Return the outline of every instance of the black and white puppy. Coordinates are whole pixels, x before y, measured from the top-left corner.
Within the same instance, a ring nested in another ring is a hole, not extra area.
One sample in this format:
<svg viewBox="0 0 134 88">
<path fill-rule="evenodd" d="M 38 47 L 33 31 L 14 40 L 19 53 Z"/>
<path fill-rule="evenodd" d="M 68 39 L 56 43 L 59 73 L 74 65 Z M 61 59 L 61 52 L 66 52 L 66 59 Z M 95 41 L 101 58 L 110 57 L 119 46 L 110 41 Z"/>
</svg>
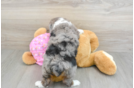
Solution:
<svg viewBox="0 0 134 88">
<path fill-rule="evenodd" d="M 80 82 L 78 80 L 74 80 L 72 79 L 75 74 L 77 67 L 76 60 L 75 58 L 77 53 L 77 49 L 79 44 L 79 34 L 83 32 L 84 31 L 80 30 L 78 31 L 76 27 L 69 21 L 63 18 L 59 17 L 57 18 L 55 18 L 50 21 L 49 32 L 51 33 L 49 42 L 48 43 L 48 47 L 44 56 L 44 60 L 42 68 L 43 80 L 41 81 L 37 81 L 35 84 L 36 86 L 41 87 L 47 87 L 50 83 L 50 75 L 54 75 L 58 77 L 59 76 L 64 72 L 65 78 L 63 81 L 67 86 L 75 86 L 80 85 Z"/>
</svg>

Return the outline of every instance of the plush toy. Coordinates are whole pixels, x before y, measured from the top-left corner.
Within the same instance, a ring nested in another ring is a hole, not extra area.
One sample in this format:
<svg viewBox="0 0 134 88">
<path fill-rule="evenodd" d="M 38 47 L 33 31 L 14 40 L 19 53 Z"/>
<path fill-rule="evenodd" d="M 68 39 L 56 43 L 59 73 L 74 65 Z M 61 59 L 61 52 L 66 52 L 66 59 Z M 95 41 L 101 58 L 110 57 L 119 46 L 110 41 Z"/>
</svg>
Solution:
<svg viewBox="0 0 134 88">
<path fill-rule="evenodd" d="M 98 48 L 99 44 L 98 39 L 96 35 L 92 32 L 88 30 L 84 30 L 84 33 L 81 34 L 79 40 L 79 46 L 77 50 L 76 60 L 78 68 L 79 67 L 89 67 L 93 65 L 96 65 L 99 70 L 103 73 L 107 74 L 108 75 L 114 75 L 116 71 L 117 68 L 112 56 L 104 51 L 100 50 L 102 51 L 93 52 Z M 34 38 L 30 44 L 30 52 L 25 52 L 22 57 L 24 63 L 29 65 L 32 64 L 36 63 L 40 65 L 42 65 L 43 61 L 43 57 L 42 57 L 46 50 L 47 44 L 47 43 L 49 39 L 50 34 L 48 33 L 46 33 L 46 29 L 45 28 L 41 28 L 37 30 L 34 35 Z M 51 80 L 56 82 L 61 81 L 64 79 L 64 73 L 63 73 L 58 77 L 51 75 Z"/>
<path fill-rule="evenodd" d="M 96 34 L 88 30 L 84 30 L 84 33 L 80 35 L 79 41 L 79 45 L 77 54 L 76 59 L 78 68 L 79 67 L 89 67 L 93 65 L 96 65 L 99 70 L 103 73 L 107 74 L 108 75 L 114 75 L 116 71 L 117 68 L 112 56 L 104 51 L 100 50 L 101 51 L 93 52 L 98 48 L 99 44 L 98 39 L 96 35 L 94 35 Z"/>
<path fill-rule="evenodd" d="M 25 64 L 30 64 L 28 65 L 36 63 L 39 65 L 42 65 L 43 63 L 43 56 L 46 50 L 47 46 L 47 44 L 49 40 L 50 33 L 46 33 L 46 29 L 44 28 L 40 28 L 35 32 L 34 37 L 34 38 L 31 42 L 29 46 L 30 48 L 30 52 L 25 52 L 22 57 L 22 59 Z"/>
</svg>

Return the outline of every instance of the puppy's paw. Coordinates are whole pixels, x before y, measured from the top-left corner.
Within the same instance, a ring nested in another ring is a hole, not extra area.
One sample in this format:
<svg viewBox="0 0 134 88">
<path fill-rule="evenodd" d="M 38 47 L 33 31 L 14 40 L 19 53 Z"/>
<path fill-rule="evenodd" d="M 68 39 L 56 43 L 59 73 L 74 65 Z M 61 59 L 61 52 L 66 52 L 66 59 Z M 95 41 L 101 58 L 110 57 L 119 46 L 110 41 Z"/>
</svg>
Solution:
<svg viewBox="0 0 134 88">
<path fill-rule="evenodd" d="M 85 32 L 81 29 L 78 29 L 80 35 L 81 34 Z"/>
<path fill-rule="evenodd" d="M 44 87 L 41 82 L 42 81 L 37 81 L 35 82 L 35 86 L 36 86 L 40 88 L 44 88 Z"/>
<path fill-rule="evenodd" d="M 73 85 L 71 86 L 76 86 L 80 85 L 80 82 L 77 80 L 73 80 Z"/>
</svg>

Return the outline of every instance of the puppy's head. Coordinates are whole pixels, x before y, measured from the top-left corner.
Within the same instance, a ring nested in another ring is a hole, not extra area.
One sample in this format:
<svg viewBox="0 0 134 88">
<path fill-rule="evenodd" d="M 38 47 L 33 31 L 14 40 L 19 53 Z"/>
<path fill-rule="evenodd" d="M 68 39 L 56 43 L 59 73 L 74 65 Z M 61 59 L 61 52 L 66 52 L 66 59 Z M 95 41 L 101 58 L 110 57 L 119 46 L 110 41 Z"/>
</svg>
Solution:
<svg viewBox="0 0 134 88">
<path fill-rule="evenodd" d="M 57 77 L 61 75 L 63 71 L 63 67 L 60 65 L 55 65 L 51 66 L 50 70 L 51 68 L 51 73 L 56 76 L 57 76 Z"/>
<path fill-rule="evenodd" d="M 49 26 L 49 30 L 50 32 L 55 29 L 58 25 L 60 25 L 64 23 L 71 25 L 72 25 L 72 23 L 66 19 L 61 17 L 55 17 L 57 18 L 53 18 L 50 22 Z"/>
<path fill-rule="evenodd" d="M 56 17 L 58 18 L 54 18 L 50 21 L 49 28 L 49 32 L 52 34 L 50 35 L 54 37 L 60 34 L 61 34 L 65 33 L 63 34 L 68 35 L 70 36 L 75 34 L 75 36 L 76 34 L 78 38 L 79 37 L 79 33 L 77 29 L 71 22 L 66 19 L 61 17 Z"/>
<path fill-rule="evenodd" d="M 57 17 L 55 18 L 54 18 L 50 21 L 49 26 L 49 31 L 50 33 L 53 29 L 55 22 L 59 20 L 60 18 L 61 17 Z"/>
</svg>

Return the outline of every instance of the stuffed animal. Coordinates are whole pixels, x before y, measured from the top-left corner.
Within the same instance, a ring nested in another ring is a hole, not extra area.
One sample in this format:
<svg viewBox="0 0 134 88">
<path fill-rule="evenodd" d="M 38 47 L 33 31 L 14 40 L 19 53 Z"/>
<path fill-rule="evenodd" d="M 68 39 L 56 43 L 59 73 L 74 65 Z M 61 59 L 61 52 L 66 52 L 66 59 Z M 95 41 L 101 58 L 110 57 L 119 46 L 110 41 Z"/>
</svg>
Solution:
<svg viewBox="0 0 134 88">
<path fill-rule="evenodd" d="M 93 65 L 96 65 L 99 70 L 103 73 L 107 74 L 108 75 L 114 75 L 116 71 L 117 68 L 112 56 L 106 52 L 101 50 L 102 51 L 93 52 L 98 48 L 99 44 L 98 39 L 96 35 L 92 32 L 88 30 L 84 30 L 84 33 L 81 34 L 79 40 L 79 46 L 77 50 L 76 60 L 78 68 L 79 67 L 89 67 Z M 26 64 L 32 64 L 36 63 L 40 65 L 42 65 L 43 61 L 43 57 L 42 57 L 46 50 L 47 44 L 47 43 L 49 39 L 50 34 L 48 33 L 46 33 L 46 29 L 44 28 L 40 28 L 35 32 L 34 37 L 34 38 L 30 44 L 30 52 L 25 52 L 22 57 L 23 62 Z M 61 81 L 64 79 L 64 73 L 63 73 L 58 77 L 51 75 L 51 80 L 56 82 Z"/>
<path fill-rule="evenodd" d="M 89 67 L 93 65 L 96 65 L 99 70 L 103 73 L 107 74 L 108 75 L 114 75 L 116 71 L 117 68 L 112 56 L 106 52 L 102 50 L 95 52 L 94 52 L 97 48 L 99 45 L 98 39 L 96 35 L 94 35 L 96 34 L 88 30 L 84 30 L 84 33 L 80 35 L 79 41 L 79 45 L 78 50 L 76 57 L 77 65 L 79 67 Z"/>
<path fill-rule="evenodd" d="M 30 64 L 28 65 L 36 63 L 39 65 L 42 65 L 43 63 L 43 56 L 46 50 L 47 46 L 47 44 L 49 40 L 50 33 L 46 33 L 46 29 L 44 28 L 40 28 L 35 32 L 34 37 L 34 38 L 31 42 L 29 46 L 30 48 L 30 53 L 29 51 L 24 53 L 22 57 L 22 59 L 25 64 Z"/>
</svg>

